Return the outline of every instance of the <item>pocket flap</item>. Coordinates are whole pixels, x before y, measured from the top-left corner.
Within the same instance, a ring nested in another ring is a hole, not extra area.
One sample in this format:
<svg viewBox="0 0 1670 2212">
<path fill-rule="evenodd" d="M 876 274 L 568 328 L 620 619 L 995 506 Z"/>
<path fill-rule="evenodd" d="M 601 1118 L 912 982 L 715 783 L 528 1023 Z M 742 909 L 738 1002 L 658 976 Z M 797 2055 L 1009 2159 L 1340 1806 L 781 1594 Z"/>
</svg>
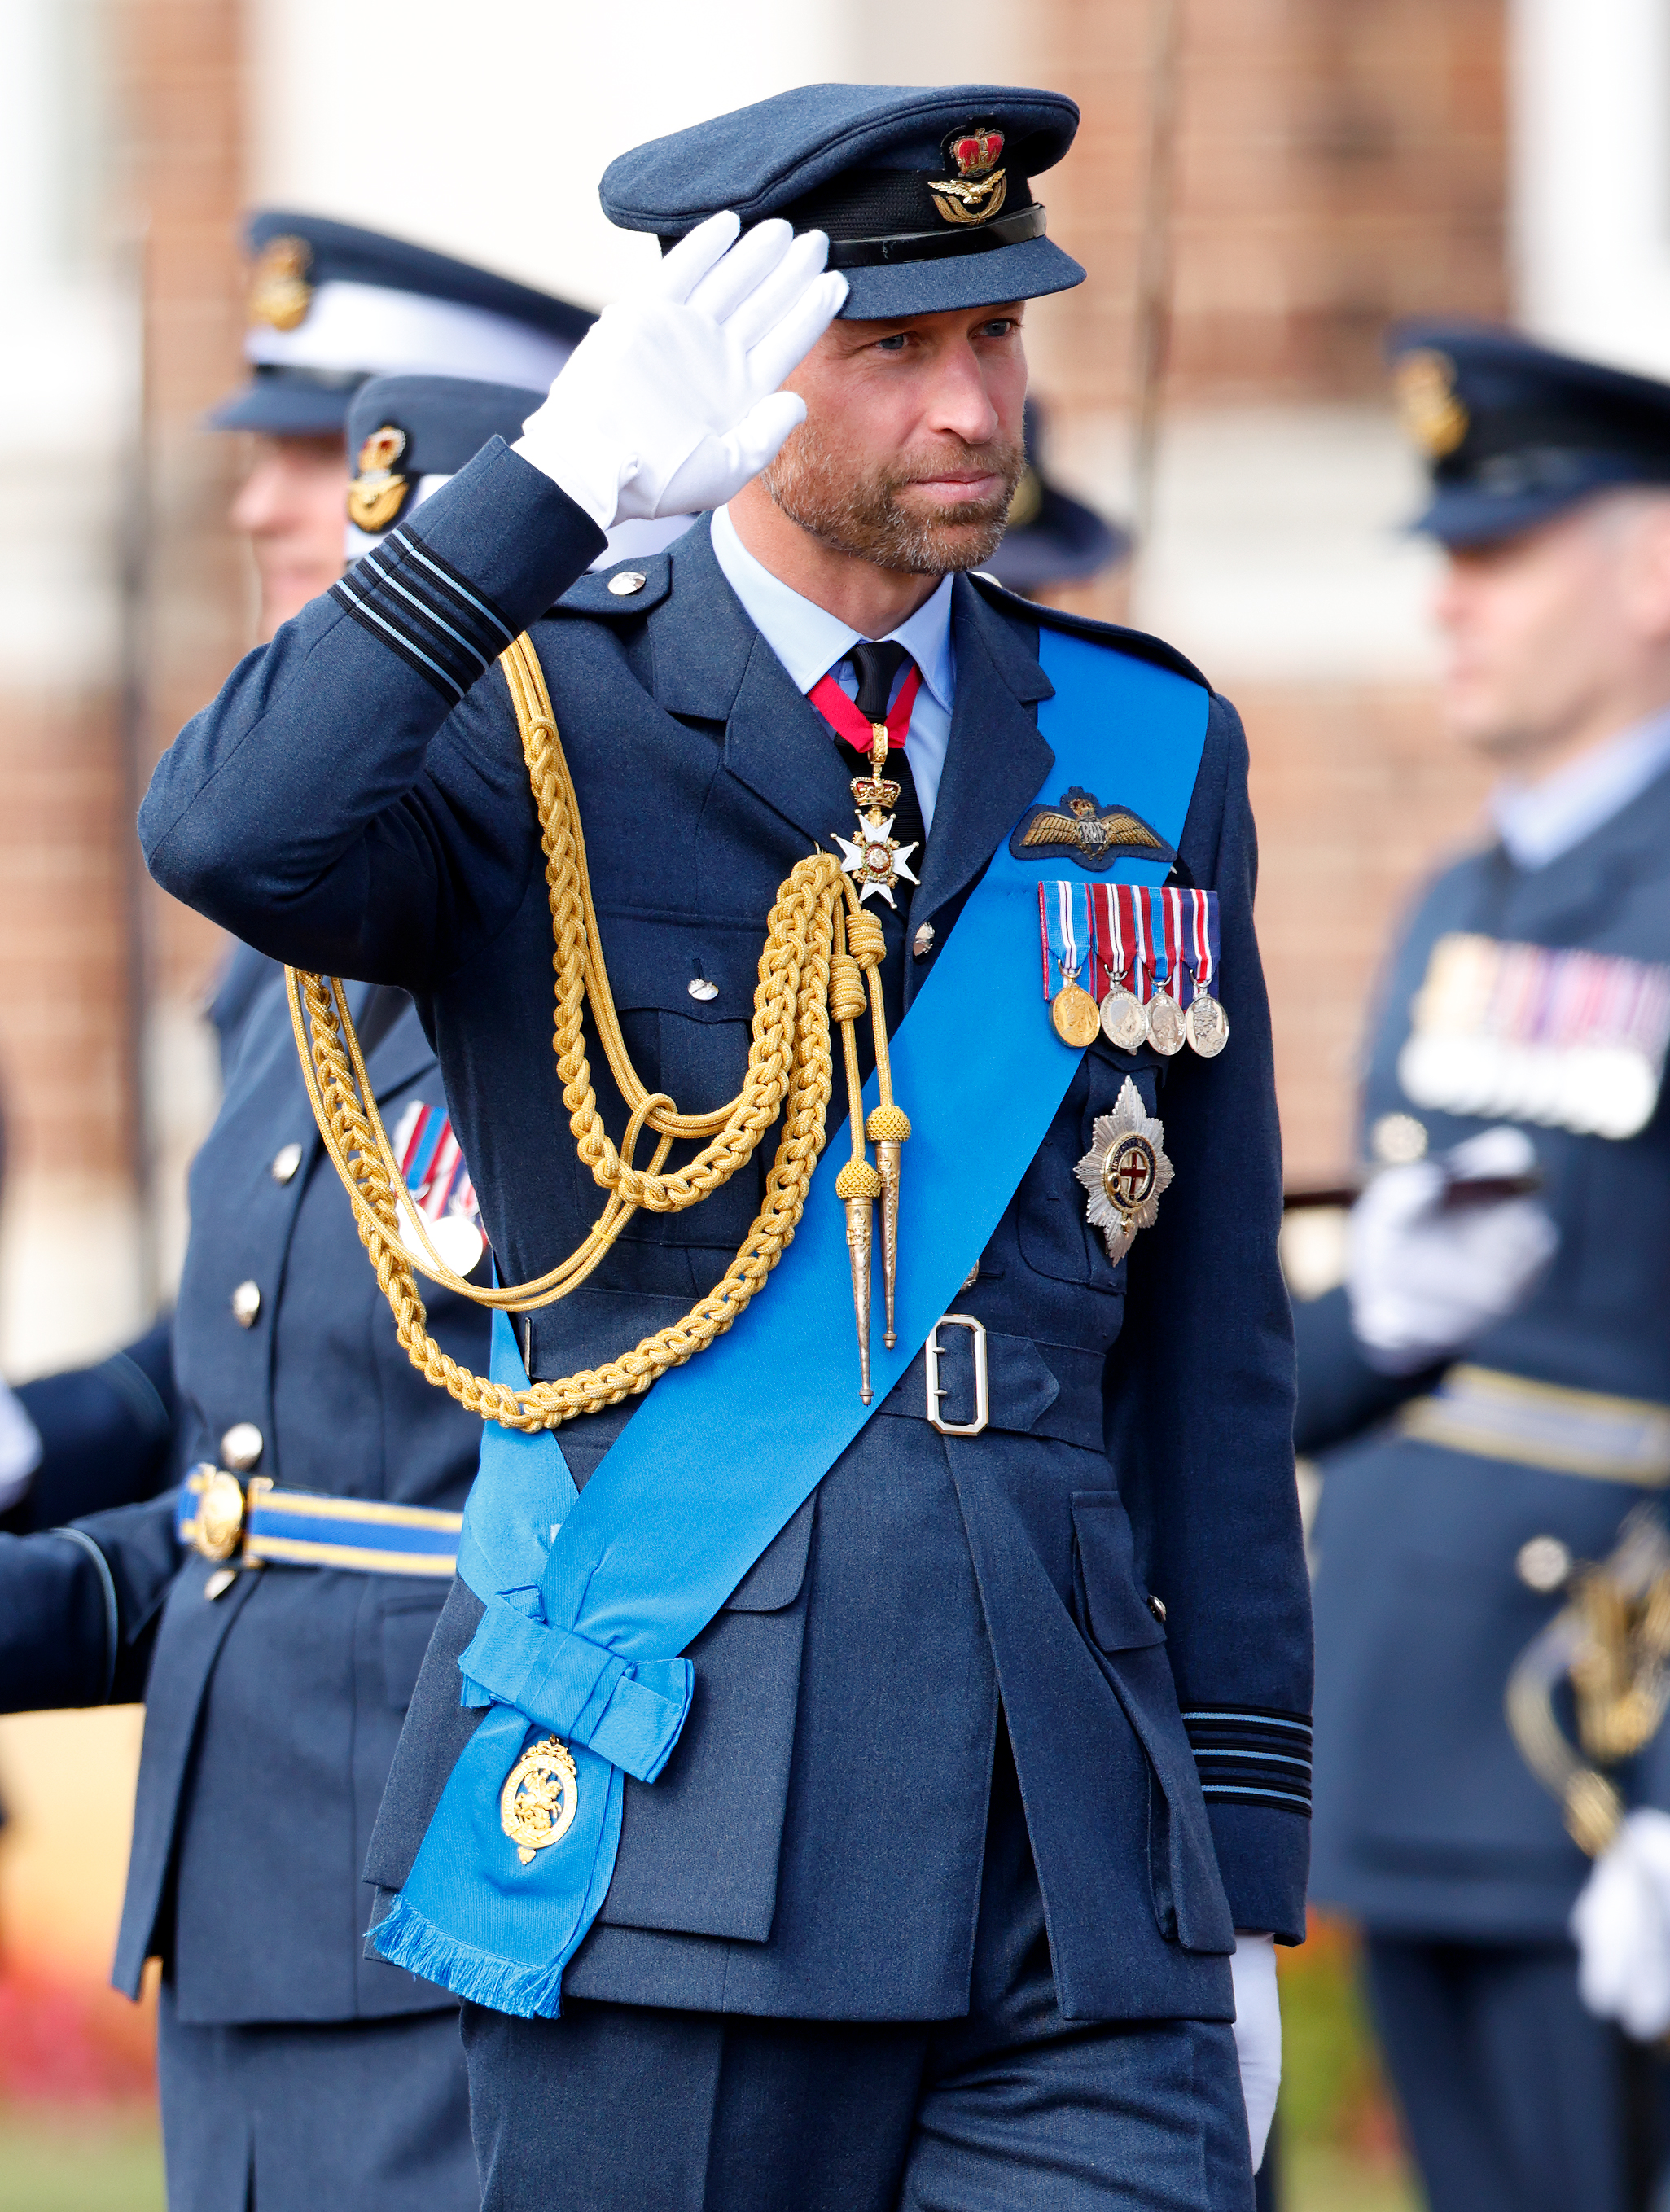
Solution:
<svg viewBox="0 0 1670 2212">
<path fill-rule="evenodd" d="M 1078 1575 L 1084 1612 L 1091 1637 L 1100 1648 L 1109 1652 L 1137 1649 L 1165 1642 L 1165 1633 L 1138 1586 L 1134 1571 L 1133 1540 L 1128 1516 L 1116 1492 L 1076 1493 L 1072 1499 Z"/>
<path fill-rule="evenodd" d="M 816 1497 L 808 1498 L 741 1580 L 727 1601 L 726 1609 L 759 1613 L 775 1611 L 791 1604 L 799 1594 L 806 1568 Z"/>
</svg>

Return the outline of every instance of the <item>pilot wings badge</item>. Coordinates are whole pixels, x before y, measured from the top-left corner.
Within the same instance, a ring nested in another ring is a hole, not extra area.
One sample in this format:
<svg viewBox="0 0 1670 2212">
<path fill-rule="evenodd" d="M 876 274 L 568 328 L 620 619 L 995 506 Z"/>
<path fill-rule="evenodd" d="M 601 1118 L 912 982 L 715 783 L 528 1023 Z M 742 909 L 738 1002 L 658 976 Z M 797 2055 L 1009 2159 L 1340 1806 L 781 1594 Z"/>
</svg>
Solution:
<svg viewBox="0 0 1670 2212">
<path fill-rule="evenodd" d="M 1093 793 L 1074 785 L 1053 805 L 1042 804 L 1030 807 L 1012 832 L 1008 848 L 1016 858 L 1065 859 L 1090 872 L 1102 872 L 1122 857 L 1169 862 L 1176 858 L 1175 849 L 1129 807 L 1117 804 L 1102 805 Z"/>
</svg>

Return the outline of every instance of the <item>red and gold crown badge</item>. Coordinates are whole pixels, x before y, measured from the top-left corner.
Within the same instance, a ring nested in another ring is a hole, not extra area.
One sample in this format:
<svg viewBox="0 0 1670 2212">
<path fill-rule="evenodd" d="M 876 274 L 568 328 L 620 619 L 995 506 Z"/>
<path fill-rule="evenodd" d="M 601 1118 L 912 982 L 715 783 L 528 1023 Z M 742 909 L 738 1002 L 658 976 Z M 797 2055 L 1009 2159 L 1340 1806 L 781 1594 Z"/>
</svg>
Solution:
<svg viewBox="0 0 1670 2212">
<path fill-rule="evenodd" d="M 369 534 L 383 531 L 392 524 L 404 502 L 409 488 L 408 477 L 392 471 L 407 447 L 407 434 L 392 425 L 385 425 L 372 432 L 361 444 L 356 460 L 358 474 L 348 491 L 348 514 L 356 526 Z"/>
<path fill-rule="evenodd" d="M 942 149 L 945 167 L 956 170 L 956 176 L 929 180 L 928 188 L 938 210 L 945 221 L 960 223 L 980 223 L 990 220 L 1002 208 L 1006 192 L 1006 173 L 999 167 L 1005 144 L 1005 133 L 988 124 L 972 124 L 947 136 Z"/>
</svg>

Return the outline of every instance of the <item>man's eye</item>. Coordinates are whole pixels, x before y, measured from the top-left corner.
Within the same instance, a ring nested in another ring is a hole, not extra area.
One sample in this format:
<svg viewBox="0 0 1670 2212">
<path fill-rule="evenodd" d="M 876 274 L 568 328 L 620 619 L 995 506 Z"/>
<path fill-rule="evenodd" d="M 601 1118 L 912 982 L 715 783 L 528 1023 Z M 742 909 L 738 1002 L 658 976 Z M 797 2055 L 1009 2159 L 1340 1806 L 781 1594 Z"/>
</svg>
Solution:
<svg viewBox="0 0 1670 2212">
<path fill-rule="evenodd" d="M 895 333 L 877 342 L 876 350 L 894 353 L 901 353 L 906 349 L 906 335 L 902 333 Z"/>
<path fill-rule="evenodd" d="M 993 320 L 982 327 L 981 334 L 988 337 L 999 338 L 1005 337 L 1018 327 L 1016 319 L 999 318 Z"/>
</svg>

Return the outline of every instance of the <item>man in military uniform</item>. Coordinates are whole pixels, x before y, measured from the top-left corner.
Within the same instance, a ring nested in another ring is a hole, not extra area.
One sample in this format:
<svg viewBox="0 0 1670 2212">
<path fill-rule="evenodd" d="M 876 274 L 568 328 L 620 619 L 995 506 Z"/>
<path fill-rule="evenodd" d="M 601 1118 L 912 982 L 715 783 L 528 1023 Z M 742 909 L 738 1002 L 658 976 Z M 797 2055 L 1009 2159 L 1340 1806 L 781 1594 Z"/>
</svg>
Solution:
<svg viewBox="0 0 1670 2212">
<path fill-rule="evenodd" d="M 161 763 L 141 823 L 157 879 L 277 957 L 411 989 L 437 1042 L 508 1305 L 489 1380 L 442 1374 L 388 1238 L 394 1200 L 320 981 L 306 986 L 362 1222 L 417 1358 L 495 1420 L 367 1869 L 384 1893 L 372 1945 L 461 1990 L 486 2200 L 629 2207 L 1248 2205 L 1278 2072 L 1272 1938 L 1300 1939 L 1308 1826 L 1309 1626 L 1290 1460 L 1290 1337 L 1273 1254 L 1278 1175 L 1267 1017 L 1251 921 L 1254 850 L 1239 722 L 1187 662 L 1158 641 L 1043 611 L 979 580 L 1022 471 L 1023 301 L 1079 282 L 1030 186 L 1070 146 L 1078 111 L 1046 91 L 809 87 L 628 155 L 604 179 L 604 210 L 666 249 L 653 282 L 604 315 L 513 445 L 488 449 L 238 674 Z M 842 1057 L 857 1085 L 867 974 L 877 1012 L 872 1097 L 806 1185 Z M 708 511 L 671 550 L 586 574 L 618 520 Z M 551 1049 L 552 915 L 559 916 L 559 1062 Z M 886 1307 L 868 1278 L 877 1190 Z M 601 1059 L 579 1029 L 582 981 Z"/>
<path fill-rule="evenodd" d="M 1503 1699 L 1514 1662 L 1558 1607 L 1572 1565 L 1606 1558 L 1627 1514 L 1670 1480 L 1670 1133 L 1660 1097 L 1670 1012 L 1670 388 L 1487 330 L 1410 327 L 1394 343 L 1400 402 L 1432 471 L 1424 527 L 1447 555 L 1436 611 L 1448 647 L 1442 701 L 1452 732 L 1498 767 L 1491 842 L 1444 870 L 1421 896 L 1392 954 L 1362 1103 L 1369 1186 L 1352 1214 L 1347 1285 L 1299 1311 L 1299 1449 L 1325 1455 L 1319 1522 L 1316 1896 L 1363 1923 L 1372 2007 L 1434 2212 L 1623 2208 L 1639 2198 L 1641 2065 L 1611 2023 L 1584 2008 L 1568 1923 L 1588 1863 L 1510 1735 Z M 1649 1965 L 1644 1923 L 1631 1947 Z"/>
<path fill-rule="evenodd" d="M 222 1048 L 226 1101 L 191 1172 L 192 1228 L 173 1332 L 179 1402 L 172 1432 L 161 1392 L 130 1359 L 23 1388 L 46 1449 L 14 1525 L 52 1532 L 0 1540 L 0 1703 L 9 1711 L 145 1698 L 146 1726 L 116 1983 L 136 1996 L 148 1954 L 164 1959 L 158 2063 L 170 2201 L 194 2210 L 347 2203 L 465 2210 L 480 2201 L 454 2000 L 444 1990 L 362 1954 L 360 1865 L 412 1685 L 452 1571 L 461 1501 L 476 1468 L 480 1425 L 427 1387 L 399 1351 L 319 1143 L 295 1055 L 282 975 L 270 961 L 240 945 L 211 1007 Z M 355 996 L 369 1069 L 428 1232 L 467 1273 L 483 1251 L 470 1179 L 452 1136 L 434 1052 L 404 993 L 373 986 Z M 502 386 L 408 376 L 373 385 L 346 428 L 353 445 L 400 441 L 414 464 L 393 504 L 521 420 L 526 396 Z M 458 1358 L 483 1358 L 487 1333 L 467 1302 L 442 1295 L 436 1327 Z M 333 532 L 339 570 L 345 523 L 340 428 Z M 155 1498 L 157 1462 L 172 1456 L 188 1486 Z M 391 289 L 392 319 L 411 308 Z M 240 1484 L 262 1509 L 243 1514 Z"/>
</svg>

